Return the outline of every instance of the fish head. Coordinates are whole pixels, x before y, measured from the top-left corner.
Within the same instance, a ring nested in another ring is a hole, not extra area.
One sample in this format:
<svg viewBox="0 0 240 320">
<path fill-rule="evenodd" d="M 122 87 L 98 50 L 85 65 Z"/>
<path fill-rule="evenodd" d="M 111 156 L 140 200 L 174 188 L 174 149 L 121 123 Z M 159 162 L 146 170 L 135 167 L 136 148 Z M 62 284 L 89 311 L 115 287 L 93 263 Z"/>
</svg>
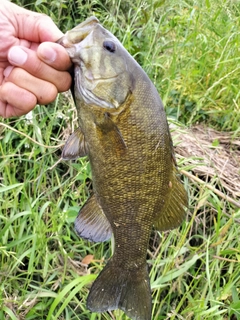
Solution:
<svg viewBox="0 0 240 320">
<path fill-rule="evenodd" d="M 133 73 L 130 66 L 129 61 L 134 61 L 127 51 L 124 48 L 117 38 L 101 26 L 95 17 L 90 17 L 85 21 L 66 33 L 58 42 L 65 47 L 74 65 L 75 83 L 74 93 L 75 97 L 83 100 L 87 104 L 95 105 L 106 108 L 118 108 L 126 99 L 133 89 L 134 81 Z"/>
</svg>

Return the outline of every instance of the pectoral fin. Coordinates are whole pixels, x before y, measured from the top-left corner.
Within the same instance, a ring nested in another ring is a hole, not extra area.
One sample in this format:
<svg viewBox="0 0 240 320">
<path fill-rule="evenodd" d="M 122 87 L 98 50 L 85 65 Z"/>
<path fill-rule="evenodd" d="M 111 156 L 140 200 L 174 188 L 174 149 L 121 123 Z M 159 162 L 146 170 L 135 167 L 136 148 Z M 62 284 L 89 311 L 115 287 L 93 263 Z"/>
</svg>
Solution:
<svg viewBox="0 0 240 320">
<path fill-rule="evenodd" d="M 106 112 L 101 120 L 98 120 L 96 124 L 97 124 L 98 128 L 100 129 L 99 132 L 102 137 L 101 138 L 110 148 L 114 147 L 115 150 L 120 153 L 124 152 L 127 148 L 127 146 L 121 133 L 118 127 L 111 118 L 111 116 Z"/>
<path fill-rule="evenodd" d="M 168 197 L 165 202 L 163 209 L 156 217 L 154 225 L 157 230 L 163 231 L 175 228 L 179 226 L 183 220 L 186 214 L 186 209 L 188 202 L 187 194 L 177 174 L 177 170 L 173 163 L 173 173 L 169 181 L 168 188 L 170 189 L 170 193 Z"/>
<path fill-rule="evenodd" d="M 85 239 L 96 242 L 102 242 L 110 239 L 112 234 L 112 230 L 110 225 L 100 205 L 97 200 L 94 194 L 87 201 L 80 211 L 75 221 L 75 229 L 79 236 Z"/>
<path fill-rule="evenodd" d="M 84 135 L 81 130 L 80 128 L 77 128 L 70 136 L 67 141 L 63 149 L 62 154 L 62 159 L 67 160 L 74 160 L 80 157 L 86 156 L 88 154 L 87 145 Z"/>
</svg>

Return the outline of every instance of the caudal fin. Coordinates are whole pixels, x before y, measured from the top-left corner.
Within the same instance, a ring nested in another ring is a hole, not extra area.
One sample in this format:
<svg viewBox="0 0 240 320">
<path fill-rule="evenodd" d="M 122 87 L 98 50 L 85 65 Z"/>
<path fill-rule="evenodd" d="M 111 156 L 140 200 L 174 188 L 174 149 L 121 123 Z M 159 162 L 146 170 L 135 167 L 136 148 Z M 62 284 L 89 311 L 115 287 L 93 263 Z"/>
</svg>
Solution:
<svg viewBox="0 0 240 320">
<path fill-rule="evenodd" d="M 149 278 L 146 265 L 140 269 L 142 270 L 136 269 L 129 271 L 125 270 L 116 264 L 113 257 L 107 264 L 93 284 L 87 299 L 87 308 L 93 312 L 101 312 L 119 309 L 123 310 L 132 320 L 151 320 L 151 294 Z"/>
</svg>

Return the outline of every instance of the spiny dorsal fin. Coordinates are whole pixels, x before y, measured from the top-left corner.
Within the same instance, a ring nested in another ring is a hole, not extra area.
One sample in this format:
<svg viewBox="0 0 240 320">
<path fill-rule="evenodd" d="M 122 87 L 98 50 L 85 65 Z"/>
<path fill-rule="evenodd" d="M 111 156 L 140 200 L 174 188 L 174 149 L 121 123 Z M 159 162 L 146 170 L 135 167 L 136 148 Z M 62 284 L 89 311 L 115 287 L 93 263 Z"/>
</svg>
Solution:
<svg viewBox="0 0 240 320">
<path fill-rule="evenodd" d="M 100 205 L 97 200 L 94 194 L 87 201 L 80 211 L 75 221 L 75 229 L 79 236 L 85 239 L 96 242 L 102 242 L 110 239 L 112 234 L 112 230 L 110 225 Z"/>
<path fill-rule="evenodd" d="M 74 160 L 80 157 L 86 156 L 88 154 L 87 145 L 84 135 L 82 132 L 80 127 L 79 127 L 71 134 L 66 143 L 63 149 L 62 154 L 62 159 L 67 160 Z"/>
<path fill-rule="evenodd" d="M 160 231 L 164 231 L 178 227 L 181 223 L 185 217 L 186 213 L 186 208 L 188 204 L 187 192 L 186 191 L 178 176 L 176 167 L 173 162 L 173 170 L 172 175 L 170 178 L 168 187 L 171 189 L 169 197 L 166 200 L 161 214 L 157 216 L 154 225 L 156 229 Z"/>
</svg>

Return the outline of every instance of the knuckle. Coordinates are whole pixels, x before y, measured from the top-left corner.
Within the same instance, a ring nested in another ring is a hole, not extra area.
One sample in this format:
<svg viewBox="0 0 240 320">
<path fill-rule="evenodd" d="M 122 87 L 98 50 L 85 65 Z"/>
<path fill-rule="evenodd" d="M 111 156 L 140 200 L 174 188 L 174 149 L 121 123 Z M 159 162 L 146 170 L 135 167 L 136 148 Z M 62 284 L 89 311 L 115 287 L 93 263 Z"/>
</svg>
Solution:
<svg viewBox="0 0 240 320">
<path fill-rule="evenodd" d="M 34 59 L 34 60 L 31 67 L 31 74 L 33 74 L 33 75 L 38 77 L 39 75 L 41 78 L 43 71 L 43 63 L 38 59 Z"/>
<path fill-rule="evenodd" d="M 23 69 L 16 67 L 14 68 L 13 68 L 10 74 L 6 80 L 7 81 L 6 84 L 10 84 L 10 82 L 14 83 L 18 83 L 21 78 L 22 75 L 25 71 Z"/>
</svg>

